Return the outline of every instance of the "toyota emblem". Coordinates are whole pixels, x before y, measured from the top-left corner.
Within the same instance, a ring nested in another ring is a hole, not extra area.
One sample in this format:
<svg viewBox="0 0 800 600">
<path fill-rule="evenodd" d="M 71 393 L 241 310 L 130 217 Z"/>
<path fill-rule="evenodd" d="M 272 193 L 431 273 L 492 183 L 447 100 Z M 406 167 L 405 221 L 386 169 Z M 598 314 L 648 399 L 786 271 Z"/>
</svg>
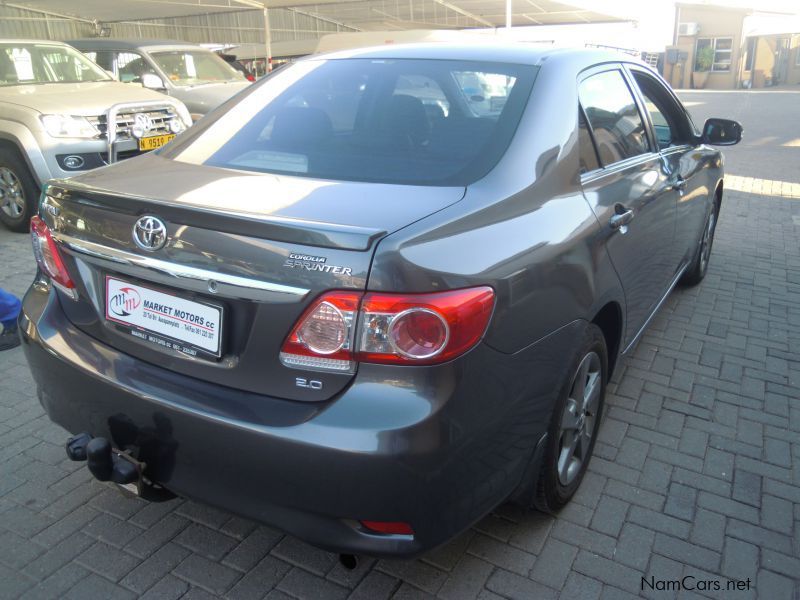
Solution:
<svg viewBox="0 0 800 600">
<path fill-rule="evenodd" d="M 167 238 L 167 232 L 165 224 L 158 218 L 151 216 L 142 216 L 135 224 L 133 230 L 133 239 L 137 246 L 144 250 L 150 251 L 154 251 L 163 247 Z"/>
</svg>

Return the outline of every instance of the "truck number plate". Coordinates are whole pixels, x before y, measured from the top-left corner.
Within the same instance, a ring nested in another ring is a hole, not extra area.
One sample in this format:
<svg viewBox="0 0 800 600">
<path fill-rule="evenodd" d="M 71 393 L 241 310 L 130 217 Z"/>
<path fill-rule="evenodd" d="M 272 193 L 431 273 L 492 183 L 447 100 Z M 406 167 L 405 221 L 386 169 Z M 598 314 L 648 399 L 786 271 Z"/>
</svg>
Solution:
<svg viewBox="0 0 800 600">
<path fill-rule="evenodd" d="M 166 135 L 152 136 L 139 139 L 139 151 L 147 151 L 154 150 L 163 146 L 174 138 L 176 134 L 168 134 Z"/>
</svg>

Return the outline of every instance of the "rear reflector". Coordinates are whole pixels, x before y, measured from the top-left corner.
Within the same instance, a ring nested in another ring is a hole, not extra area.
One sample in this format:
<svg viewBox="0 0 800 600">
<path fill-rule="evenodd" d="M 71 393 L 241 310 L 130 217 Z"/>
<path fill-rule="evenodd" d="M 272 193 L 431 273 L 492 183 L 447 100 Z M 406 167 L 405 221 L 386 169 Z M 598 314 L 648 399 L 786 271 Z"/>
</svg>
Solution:
<svg viewBox="0 0 800 600">
<path fill-rule="evenodd" d="M 402 522 L 391 522 L 369 521 L 363 520 L 359 522 L 366 528 L 377 533 L 400 535 L 413 535 L 414 532 L 410 524 Z"/>
<path fill-rule="evenodd" d="M 460 356 L 474 346 L 484 335 L 494 307 L 494 291 L 489 286 L 424 294 L 395 294 L 348 292 L 339 291 L 323 294 L 303 314 L 283 345 L 280 356 L 284 365 L 297 368 L 330 371 L 353 372 L 356 362 L 421 365 L 441 363 Z"/>
<path fill-rule="evenodd" d="M 75 286 L 66 269 L 57 246 L 46 223 L 38 216 L 33 216 L 30 222 L 30 230 L 34 256 L 41 271 L 51 279 L 52 283 L 72 299 L 77 299 L 77 293 Z"/>
</svg>

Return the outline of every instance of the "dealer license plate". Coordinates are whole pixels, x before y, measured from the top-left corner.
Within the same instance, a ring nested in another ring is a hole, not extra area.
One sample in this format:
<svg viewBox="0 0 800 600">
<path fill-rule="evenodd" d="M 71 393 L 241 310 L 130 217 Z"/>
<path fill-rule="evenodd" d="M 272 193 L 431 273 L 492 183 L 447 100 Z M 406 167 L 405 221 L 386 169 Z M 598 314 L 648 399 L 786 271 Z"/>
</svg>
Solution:
<svg viewBox="0 0 800 600">
<path fill-rule="evenodd" d="M 154 150 L 163 146 L 174 138 L 176 134 L 168 134 L 166 135 L 152 136 L 139 139 L 139 151 L 147 151 Z"/>
<path fill-rule="evenodd" d="M 214 305 L 192 301 L 108 276 L 106 276 L 105 318 L 110 321 L 126 326 L 131 335 L 154 344 L 195 356 L 200 352 L 219 357 L 221 353 L 222 308 Z"/>
</svg>

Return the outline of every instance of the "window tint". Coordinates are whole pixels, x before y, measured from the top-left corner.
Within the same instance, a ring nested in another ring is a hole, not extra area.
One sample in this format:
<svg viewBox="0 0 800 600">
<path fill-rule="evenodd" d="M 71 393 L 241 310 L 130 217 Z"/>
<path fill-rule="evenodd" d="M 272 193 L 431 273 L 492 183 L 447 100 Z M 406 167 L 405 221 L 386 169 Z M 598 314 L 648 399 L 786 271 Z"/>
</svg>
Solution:
<svg viewBox="0 0 800 600">
<path fill-rule="evenodd" d="M 533 66 L 441 60 L 398 60 L 341 59 L 301 61 L 283 69 L 245 96 L 241 102 L 187 142 L 165 149 L 162 155 L 182 161 L 230 168 L 338 180 L 431 185 L 466 185 L 488 173 L 507 149 L 527 102 L 537 69 Z M 502 89 L 508 98 L 485 107 L 485 114 L 478 115 L 464 95 L 457 73 L 485 73 L 513 83 Z"/>
<path fill-rule="evenodd" d="M 589 132 L 587 124 L 583 115 L 583 111 L 579 109 L 579 150 L 580 172 L 585 173 L 599 168 L 599 163 L 593 141 Z"/>
<path fill-rule="evenodd" d="M 620 71 L 614 70 L 594 75 L 581 82 L 579 89 L 579 97 L 593 131 L 595 141 L 602 164 L 606 165 L 645 153 L 649 151 L 644 125 L 635 103 L 634 98 Z"/>
</svg>

